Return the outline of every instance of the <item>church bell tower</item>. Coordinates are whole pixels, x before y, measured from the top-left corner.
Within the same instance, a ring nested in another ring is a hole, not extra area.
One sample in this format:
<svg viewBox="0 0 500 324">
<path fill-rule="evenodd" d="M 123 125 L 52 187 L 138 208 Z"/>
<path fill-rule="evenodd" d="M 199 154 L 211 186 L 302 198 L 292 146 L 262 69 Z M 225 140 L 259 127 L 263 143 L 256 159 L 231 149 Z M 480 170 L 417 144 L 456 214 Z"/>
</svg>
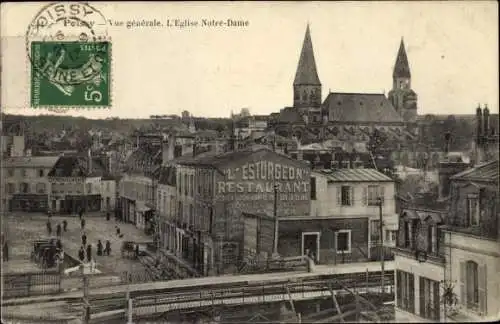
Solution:
<svg viewBox="0 0 500 324">
<path fill-rule="evenodd" d="M 296 108 L 320 108 L 322 98 L 321 91 L 321 83 L 318 76 L 314 55 L 309 25 L 307 25 L 305 36 L 293 85 L 294 104 L 292 105 Z"/>
<path fill-rule="evenodd" d="M 401 116 L 405 122 L 412 123 L 416 122 L 417 114 L 417 95 L 411 88 L 411 73 L 403 39 L 401 41 L 396 60 L 393 72 L 393 86 L 388 95 L 389 99 L 396 110 Z"/>
</svg>

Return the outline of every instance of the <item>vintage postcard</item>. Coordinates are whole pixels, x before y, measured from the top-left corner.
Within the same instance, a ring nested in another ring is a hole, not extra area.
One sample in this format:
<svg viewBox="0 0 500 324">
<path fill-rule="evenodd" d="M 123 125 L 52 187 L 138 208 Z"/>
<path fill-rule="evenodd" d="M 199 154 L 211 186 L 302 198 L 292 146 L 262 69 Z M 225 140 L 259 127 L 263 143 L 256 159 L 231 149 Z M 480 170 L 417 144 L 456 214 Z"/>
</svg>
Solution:
<svg viewBox="0 0 500 324">
<path fill-rule="evenodd" d="M 1 67 L 0 130 L 1 308 L 2 323 L 330 323 L 483 322 L 500 320 L 500 245 L 499 180 L 498 3 L 493 1 L 114 2 L 10 2 L 0 4 Z"/>
</svg>

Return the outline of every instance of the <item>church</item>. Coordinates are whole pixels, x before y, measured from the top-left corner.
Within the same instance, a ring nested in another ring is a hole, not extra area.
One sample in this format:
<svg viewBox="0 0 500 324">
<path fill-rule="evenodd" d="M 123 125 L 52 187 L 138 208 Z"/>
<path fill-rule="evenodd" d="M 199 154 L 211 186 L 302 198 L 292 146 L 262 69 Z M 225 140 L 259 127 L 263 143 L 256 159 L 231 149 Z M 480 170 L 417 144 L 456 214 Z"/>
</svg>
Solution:
<svg viewBox="0 0 500 324">
<path fill-rule="evenodd" d="M 284 108 L 278 113 L 271 114 L 271 124 L 278 135 L 295 139 L 303 145 L 313 144 L 327 150 L 337 147 L 342 147 L 347 150 L 363 150 L 371 134 L 376 130 L 384 134 L 387 139 L 399 143 L 413 142 L 418 139 L 417 116 L 417 95 L 411 88 L 411 76 L 409 64 L 403 40 L 400 45 L 393 72 L 393 86 L 387 96 L 382 93 L 353 93 L 329 92 L 323 102 L 322 85 L 319 77 L 314 55 L 310 29 L 308 24 L 306 31 L 295 77 L 293 84 L 293 106 Z"/>
</svg>

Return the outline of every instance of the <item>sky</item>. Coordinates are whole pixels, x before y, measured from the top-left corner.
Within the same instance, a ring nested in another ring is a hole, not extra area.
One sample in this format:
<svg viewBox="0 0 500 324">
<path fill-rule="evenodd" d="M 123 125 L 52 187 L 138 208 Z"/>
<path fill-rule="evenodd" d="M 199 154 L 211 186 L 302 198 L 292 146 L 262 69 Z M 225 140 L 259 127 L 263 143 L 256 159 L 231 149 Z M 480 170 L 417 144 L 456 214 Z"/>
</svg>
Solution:
<svg viewBox="0 0 500 324">
<path fill-rule="evenodd" d="M 400 41 L 404 38 L 412 75 L 412 88 L 418 95 L 418 114 L 473 114 L 478 104 L 487 104 L 493 113 L 498 113 L 498 35 L 498 10 L 496 1 L 438 1 L 434 2 L 355 2 L 183 3 L 90 3 L 109 20 L 124 21 L 148 19 L 161 21 L 165 27 L 144 27 L 104 26 L 112 42 L 112 107 L 108 109 L 71 109 L 64 114 L 92 118 L 146 118 L 150 115 L 179 114 L 186 109 L 194 116 L 225 117 L 246 107 L 253 114 L 270 114 L 293 104 L 292 86 L 306 27 L 309 22 L 317 67 L 325 99 L 329 91 L 337 92 L 387 93 L 392 88 L 392 71 Z M 29 108 L 29 64 L 25 48 L 25 36 L 28 25 L 42 8 L 42 3 L 1 3 L 2 87 L 1 107 L 3 112 L 30 115 L 54 113 L 47 110 Z M 186 28 L 166 27 L 166 21 L 175 19 L 197 21 L 204 19 L 249 21 L 247 27 L 196 27 Z"/>
</svg>

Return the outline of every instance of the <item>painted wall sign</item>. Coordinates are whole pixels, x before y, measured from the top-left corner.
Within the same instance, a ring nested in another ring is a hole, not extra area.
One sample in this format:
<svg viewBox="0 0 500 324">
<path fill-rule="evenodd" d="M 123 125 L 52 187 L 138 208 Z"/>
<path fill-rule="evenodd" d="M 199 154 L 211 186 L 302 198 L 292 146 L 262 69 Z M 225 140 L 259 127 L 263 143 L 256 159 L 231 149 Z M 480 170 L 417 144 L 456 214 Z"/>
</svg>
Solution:
<svg viewBox="0 0 500 324">
<path fill-rule="evenodd" d="M 216 189 L 218 194 L 232 194 L 230 193 L 243 194 L 237 199 L 248 200 L 274 200 L 274 195 L 275 185 L 276 185 L 279 200 L 285 201 L 290 200 L 308 200 L 310 187 L 309 170 L 305 168 L 301 168 L 284 164 L 266 161 L 256 161 L 258 162 L 247 163 L 238 167 L 229 168 L 224 171 L 226 180 L 217 182 Z"/>
</svg>

